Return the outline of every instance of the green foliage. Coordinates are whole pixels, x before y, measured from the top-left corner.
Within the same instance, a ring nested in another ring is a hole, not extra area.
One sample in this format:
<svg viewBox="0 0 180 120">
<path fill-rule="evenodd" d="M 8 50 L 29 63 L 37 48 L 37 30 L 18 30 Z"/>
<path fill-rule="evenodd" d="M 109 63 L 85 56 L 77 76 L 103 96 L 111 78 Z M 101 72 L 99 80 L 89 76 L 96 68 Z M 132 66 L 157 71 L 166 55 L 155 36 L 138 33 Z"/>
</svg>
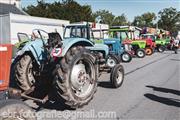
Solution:
<svg viewBox="0 0 180 120">
<path fill-rule="evenodd" d="M 112 14 L 112 13 L 107 10 L 98 10 L 100 11 L 96 11 L 93 15 L 94 19 L 95 18 L 99 16 L 101 17 L 102 21 L 102 23 L 110 25 L 110 26 L 115 25 L 127 25 L 128 24 L 127 19 L 125 15 L 126 14 L 121 14 L 120 16 L 116 16 Z"/>
<path fill-rule="evenodd" d="M 113 25 L 118 26 L 118 25 L 125 26 L 123 25 L 128 25 L 127 19 L 125 15 L 126 14 L 121 14 L 121 15 L 114 18 Z"/>
<path fill-rule="evenodd" d="M 43 1 L 37 1 L 38 5 L 37 6 L 31 5 L 26 8 L 24 8 L 24 11 L 33 16 L 46 17 L 47 17 L 47 11 L 46 13 L 48 6 L 47 8 L 48 4 Z"/>
<path fill-rule="evenodd" d="M 113 25 L 125 25 L 129 24 L 125 15 L 126 14 L 120 14 L 122 15 L 118 16 L 117 17 L 110 12 L 106 10 L 100 10 L 93 13 L 92 12 L 91 6 L 87 5 L 81 5 L 75 1 L 73 0 L 63 0 L 61 3 L 60 1 L 52 3 L 45 3 L 44 0 L 40 0 L 42 1 L 37 1 L 37 5 L 36 6 L 32 5 L 26 7 L 28 8 L 24 8 L 24 11 L 28 13 L 29 15 L 43 17 L 51 18 L 60 19 L 70 20 L 70 22 L 74 22 L 85 21 L 94 22 L 96 17 L 100 15 L 102 19 L 102 23 L 109 24 L 110 26 Z"/>
<path fill-rule="evenodd" d="M 102 20 L 102 24 L 103 23 L 107 24 L 112 25 L 113 21 L 115 16 L 110 12 L 107 10 L 98 10 L 100 11 L 96 11 L 93 15 L 94 19 L 95 18 L 99 16 L 100 16 Z"/>
<path fill-rule="evenodd" d="M 136 16 L 134 19 L 133 23 L 131 23 L 135 26 L 142 27 L 154 27 L 153 21 L 156 20 L 156 16 L 155 13 L 152 13 L 148 12 L 146 13 L 145 13 L 140 16 Z"/>
<path fill-rule="evenodd" d="M 106 10 L 100 10 L 93 13 L 92 12 L 91 6 L 87 5 L 81 5 L 74 0 L 64 0 L 52 3 L 45 3 L 44 0 L 37 0 L 37 4 L 36 6 L 32 5 L 28 6 L 22 10 L 33 16 L 45 17 L 50 18 L 61 19 L 70 20 L 70 22 L 74 22 L 85 21 L 94 22 L 96 17 L 99 16 L 102 18 L 102 23 L 109 24 L 110 26 L 115 25 L 131 25 L 131 23 L 127 21 L 126 15 L 124 14 L 119 15 L 121 16 L 116 16 L 111 13 L 110 11 Z M 139 16 L 135 16 L 134 20 L 132 23 L 132 25 L 140 27 L 154 27 L 158 26 L 159 28 L 167 30 L 173 33 L 180 31 L 180 11 L 178 11 L 174 8 L 170 7 L 172 8 L 166 8 L 162 10 L 158 13 L 158 17 L 159 17 L 158 23 L 154 24 L 154 20 L 156 20 L 156 14 L 152 12 L 148 12 L 143 14 Z"/>
<path fill-rule="evenodd" d="M 24 11 L 33 16 L 46 17 L 50 18 L 63 19 L 70 20 L 71 22 L 88 21 L 93 21 L 92 12 L 91 7 L 88 5 L 81 5 L 75 1 L 73 0 L 63 0 L 61 3 L 60 1 L 52 3 L 46 3 L 42 0 L 43 1 L 37 1 L 37 6 L 31 5 L 26 8 L 24 8 Z"/>
<path fill-rule="evenodd" d="M 180 31 L 180 11 L 178 11 L 174 8 L 170 7 L 171 8 L 166 8 L 162 10 L 158 13 L 160 19 L 159 19 L 158 23 L 158 27 L 169 31 L 172 33 L 177 33 L 175 32 Z"/>
</svg>

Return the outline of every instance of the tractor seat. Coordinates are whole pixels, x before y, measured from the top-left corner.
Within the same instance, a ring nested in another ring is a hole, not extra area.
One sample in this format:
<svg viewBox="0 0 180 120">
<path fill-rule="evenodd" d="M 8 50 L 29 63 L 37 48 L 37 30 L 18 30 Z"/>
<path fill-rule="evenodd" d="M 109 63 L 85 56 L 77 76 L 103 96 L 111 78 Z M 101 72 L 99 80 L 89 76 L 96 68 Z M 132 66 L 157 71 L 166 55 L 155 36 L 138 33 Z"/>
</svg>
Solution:
<svg viewBox="0 0 180 120">
<path fill-rule="evenodd" d="M 50 47 L 54 47 L 58 45 L 59 46 L 60 45 L 61 47 L 62 43 L 62 41 L 61 43 L 62 39 L 59 33 L 55 32 L 57 33 L 48 33 L 49 38 L 48 41 L 48 46 Z"/>
</svg>

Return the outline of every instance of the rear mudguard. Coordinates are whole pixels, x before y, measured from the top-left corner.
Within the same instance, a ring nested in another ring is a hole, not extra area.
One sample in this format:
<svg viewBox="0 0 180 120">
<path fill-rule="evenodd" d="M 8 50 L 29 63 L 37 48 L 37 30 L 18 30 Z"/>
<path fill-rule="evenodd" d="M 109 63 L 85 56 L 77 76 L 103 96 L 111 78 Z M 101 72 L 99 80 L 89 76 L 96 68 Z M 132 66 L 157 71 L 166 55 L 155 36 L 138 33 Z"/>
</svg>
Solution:
<svg viewBox="0 0 180 120">
<path fill-rule="evenodd" d="M 30 52 L 33 56 L 38 64 L 40 65 L 42 61 L 44 61 L 46 58 L 48 53 L 44 51 L 43 43 L 41 39 L 35 39 L 37 40 L 27 42 L 26 44 L 22 49 L 18 51 L 17 56 L 21 56 L 27 52 Z M 63 44 L 61 48 L 62 48 L 62 51 L 60 55 L 56 57 L 62 58 L 60 57 L 64 57 L 67 52 L 71 47 L 80 45 L 81 46 L 93 46 L 94 44 L 93 42 L 86 39 L 80 38 L 76 39 L 78 38 L 71 38 L 67 39 L 64 39 L 62 42 Z M 47 40 L 45 40 L 45 43 L 47 43 Z"/>
<path fill-rule="evenodd" d="M 26 53 L 31 53 L 31 54 L 39 65 L 40 65 L 43 60 L 45 60 L 47 54 L 44 50 L 43 44 L 42 41 L 43 40 L 37 39 L 36 40 L 27 42 L 23 48 L 17 52 L 16 57 L 18 57 L 24 55 Z"/>
<path fill-rule="evenodd" d="M 22 41 L 18 43 L 15 44 L 15 45 L 19 50 L 19 48 L 24 46 L 28 41 L 29 40 L 26 40 Z"/>
<path fill-rule="evenodd" d="M 63 43 L 62 52 L 61 56 L 64 56 L 69 49 L 70 47 L 79 45 L 82 46 L 86 46 L 85 48 L 90 50 L 93 51 L 97 51 L 104 52 L 105 56 L 108 56 L 109 52 L 109 49 L 107 45 L 101 44 L 96 44 L 90 40 L 89 40 L 82 38 L 71 38 L 67 39 L 64 39 Z"/>
</svg>

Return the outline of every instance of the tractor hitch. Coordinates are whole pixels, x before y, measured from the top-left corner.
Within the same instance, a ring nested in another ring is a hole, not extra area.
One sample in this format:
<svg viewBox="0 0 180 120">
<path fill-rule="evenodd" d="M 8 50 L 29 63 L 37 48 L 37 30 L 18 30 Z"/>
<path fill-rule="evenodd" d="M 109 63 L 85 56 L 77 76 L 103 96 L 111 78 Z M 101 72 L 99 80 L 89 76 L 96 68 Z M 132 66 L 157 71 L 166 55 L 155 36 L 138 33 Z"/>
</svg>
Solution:
<svg viewBox="0 0 180 120">
<path fill-rule="evenodd" d="M 34 87 L 32 87 L 32 88 L 24 92 L 21 91 L 21 90 L 13 88 L 10 88 L 8 89 L 9 97 L 16 98 L 20 98 L 18 99 L 22 98 L 29 99 L 40 103 L 44 103 L 43 104 L 47 102 L 49 98 L 48 94 L 42 99 L 35 98 L 28 95 L 34 90 Z"/>
</svg>

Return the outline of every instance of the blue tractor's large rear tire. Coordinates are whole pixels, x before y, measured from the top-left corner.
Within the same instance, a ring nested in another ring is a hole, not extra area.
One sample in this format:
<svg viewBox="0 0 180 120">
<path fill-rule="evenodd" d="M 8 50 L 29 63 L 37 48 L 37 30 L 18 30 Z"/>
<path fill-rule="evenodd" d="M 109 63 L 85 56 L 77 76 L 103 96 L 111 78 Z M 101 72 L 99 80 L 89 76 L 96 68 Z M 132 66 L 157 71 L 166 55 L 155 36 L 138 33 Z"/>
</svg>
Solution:
<svg viewBox="0 0 180 120">
<path fill-rule="evenodd" d="M 59 67 L 56 71 L 55 74 L 56 89 L 58 94 L 63 100 L 65 104 L 66 105 L 72 108 L 76 108 L 81 107 L 89 103 L 93 96 L 96 91 L 97 87 L 97 74 L 95 66 L 95 58 L 90 52 L 90 51 L 80 46 L 76 47 L 74 47 L 70 49 L 67 53 L 64 58 L 61 59 Z"/>
</svg>

